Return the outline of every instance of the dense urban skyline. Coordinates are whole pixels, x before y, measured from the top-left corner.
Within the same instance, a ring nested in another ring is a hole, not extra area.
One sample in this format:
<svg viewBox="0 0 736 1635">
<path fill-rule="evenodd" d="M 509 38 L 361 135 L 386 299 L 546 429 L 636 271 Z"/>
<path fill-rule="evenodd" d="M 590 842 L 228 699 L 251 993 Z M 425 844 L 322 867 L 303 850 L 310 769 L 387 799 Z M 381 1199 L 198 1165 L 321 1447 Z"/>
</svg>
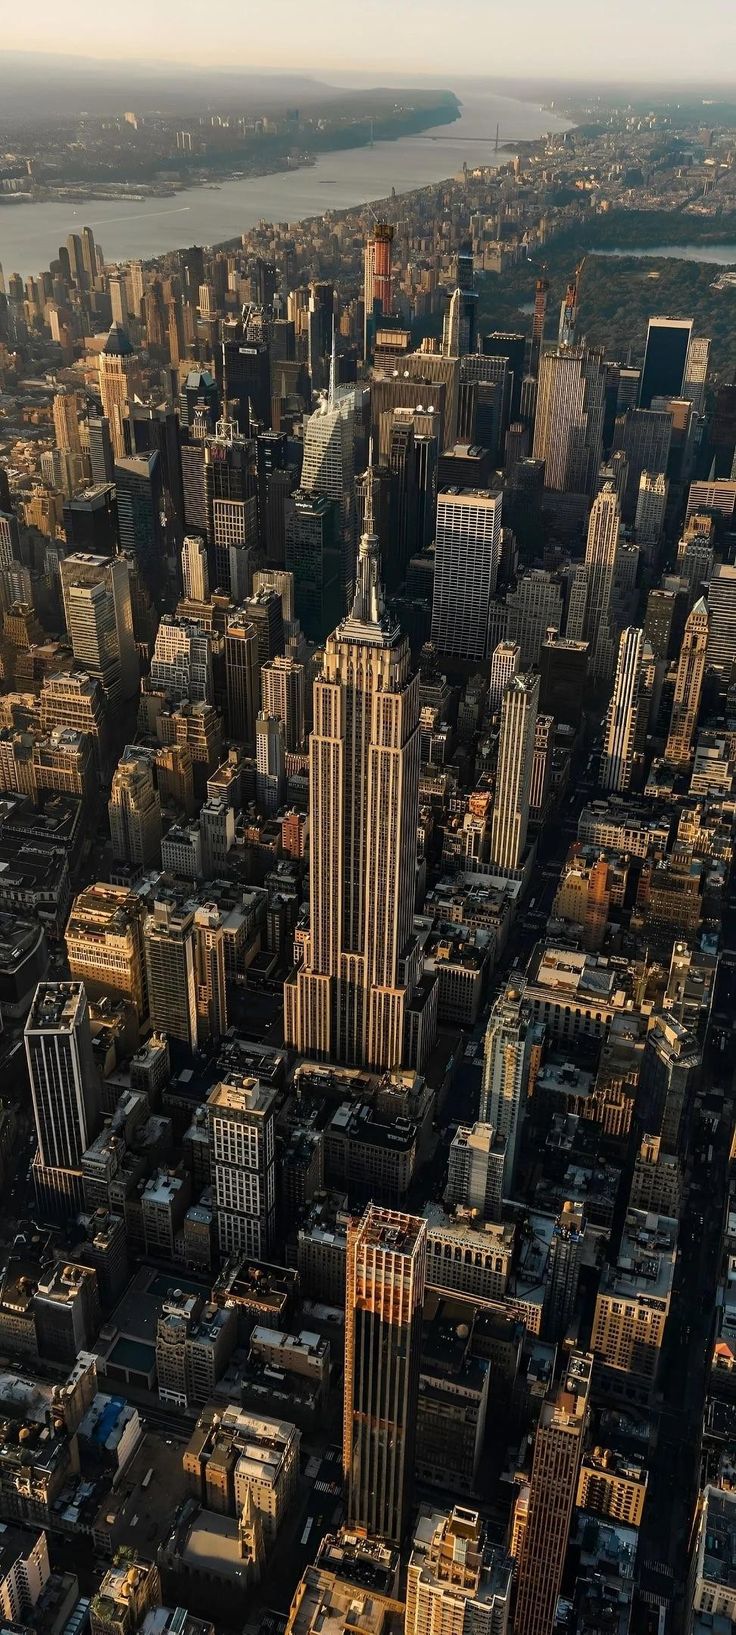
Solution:
<svg viewBox="0 0 736 1635">
<path fill-rule="evenodd" d="M 446 178 L 363 205 L 281 214 L 153 256 L 111 255 L 93 201 L 159 198 L 191 183 L 221 202 L 223 181 L 316 169 L 316 155 L 422 139 L 458 111 L 451 91 L 327 94 L 189 111 L 177 86 L 146 113 L 132 75 L 125 107 L 17 118 L 0 164 L 0 217 L 62 212 L 47 263 L 28 275 L 0 266 L 0 1618 L 11 1635 L 657 1635 L 732 1635 L 736 1627 L 736 1323 L 736 358 L 733 268 L 690 259 L 674 284 L 665 259 L 606 261 L 610 247 L 723 242 L 736 230 L 736 109 L 692 98 L 640 108 L 585 92 L 545 134 L 486 144 Z"/>
</svg>

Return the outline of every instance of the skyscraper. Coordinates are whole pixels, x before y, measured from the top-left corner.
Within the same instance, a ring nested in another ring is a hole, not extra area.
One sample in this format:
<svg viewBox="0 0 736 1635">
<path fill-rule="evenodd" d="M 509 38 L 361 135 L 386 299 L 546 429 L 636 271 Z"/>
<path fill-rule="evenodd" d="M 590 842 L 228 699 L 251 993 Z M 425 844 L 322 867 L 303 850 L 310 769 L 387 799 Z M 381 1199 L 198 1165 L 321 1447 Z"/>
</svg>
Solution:
<svg viewBox="0 0 736 1635">
<path fill-rule="evenodd" d="M 255 627 L 249 618 L 237 613 L 228 618 L 225 634 L 225 663 L 227 723 L 230 736 L 251 747 L 255 741 L 255 722 L 258 711 L 260 694 L 258 663 L 258 641 Z"/>
<path fill-rule="evenodd" d="M 415 1437 L 419 1382 L 422 1312 L 425 1286 L 427 1225 L 424 1220 L 370 1204 L 361 1220 L 349 1223 L 347 1253 L 343 1447 L 343 1466 L 347 1489 L 347 1517 L 349 1525 L 363 1527 L 370 1534 L 400 1545 L 411 1520 Z"/>
<path fill-rule="evenodd" d="M 614 647 L 610 624 L 611 606 L 621 522 L 618 499 L 613 483 L 606 483 L 593 502 L 589 520 L 585 557 L 588 591 L 585 621 L 585 635 L 590 647 L 592 676 L 596 679 L 604 679 L 612 673 Z"/>
<path fill-rule="evenodd" d="M 539 676 L 535 674 L 514 675 L 503 695 L 501 710 L 501 728 L 492 830 L 492 856 L 494 864 L 501 871 L 514 872 L 520 868 L 526 845 L 535 743 L 535 734 L 539 693 Z"/>
<path fill-rule="evenodd" d="M 488 711 L 490 715 L 497 713 L 501 706 L 504 692 L 509 683 L 521 668 L 521 648 L 516 641 L 504 639 L 494 648 L 491 659 L 488 699 Z"/>
<path fill-rule="evenodd" d="M 703 415 L 705 404 L 705 396 L 709 367 L 711 343 L 710 339 L 691 336 L 688 349 L 682 385 L 681 395 L 691 402 L 697 415 Z"/>
<path fill-rule="evenodd" d="M 606 719 L 603 748 L 600 765 L 599 780 L 602 787 L 620 793 L 630 788 L 636 754 L 643 749 L 651 694 L 651 671 L 653 667 L 653 655 L 641 628 L 629 627 L 621 632 L 615 678 Z"/>
<path fill-rule="evenodd" d="M 548 629 L 561 627 L 563 607 L 562 589 L 559 577 L 542 568 L 532 568 L 523 574 L 514 591 L 507 595 L 506 604 L 508 611 L 508 635 L 511 640 L 517 642 L 520 648 L 520 667 L 527 669 L 539 665 L 541 647 Z"/>
<path fill-rule="evenodd" d="M 209 594 L 209 581 L 206 549 L 201 537 L 194 535 L 189 535 L 185 537 L 181 554 L 182 576 L 185 597 L 194 601 L 205 602 Z"/>
<path fill-rule="evenodd" d="M 651 559 L 656 553 L 663 534 L 668 492 L 668 482 L 664 472 L 650 473 L 643 470 L 640 477 L 635 516 L 635 539 L 646 558 Z"/>
<path fill-rule="evenodd" d="M 367 358 L 372 352 L 376 326 L 382 317 L 388 317 L 392 310 L 392 289 L 391 264 L 394 229 L 392 225 L 377 222 L 372 233 L 366 241 L 364 253 L 364 354 Z"/>
<path fill-rule="evenodd" d="M 211 1166 L 217 1221 L 219 1246 L 223 1255 L 237 1254 L 265 1258 L 271 1249 L 275 1223 L 275 1114 L 276 1092 L 256 1079 L 231 1073 L 210 1092 L 207 1105 Z"/>
<path fill-rule="evenodd" d="M 499 996 L 492 1009 L 484 1039 L 484 1059 L 480 1111 L 481 1121 L 491 1126 L 506 1142 L 503 1176 L 503 1189 L 508 1194 L 513 1183 L 521 1124 L 526 1100 L 534 1039 L 530 1012 L 524 1007 L 519 993 L 511 988 Z"/>
<path fill-rule="evenodd" d="M 256 800 L 261 812 L 276 812 L 283 803 L 286 793 L 285 755 L 283 729 L 280 719 L 260 710 L 256 719 Z"/>
<path fill-rule="evenodd" d="M 338 390 L 335 384 L 335 359 L 333 351 L 329 392 L 305 423 L 301 487 L 306 493 L 323 495 L 337 503 L 346 583 L 351 581 L 354 568 L 355 534 L 354 521 L 355 421 L 355 392 L 344 388 Z"/>
<path fill-rule="evenodd" d="M 197 907 L 194 914 L 194 947 L 198 1041 L 200 1045 L 221 1039 L 227 1030 L 227 1001 L 223 919 L 216 903 L 204 903 Z"/>
<path fill-rule="evenodd" d="M 708 647 L 709 625 L 708 609 L 704 599 L 700 598 L 688 616 L 679 656 L 672 711 L 665 753 L 667 761 L 685 765 L 689 762 L 698 715 Z"/>
<path fill-rule="evenodd" d="M 46 1189 L 73 1204 L 77 1190 L 81 1203 L 80 1160 L 95 1132 L 99 1109 L 97 1073 L 93 1057 L 88 1004 L 83 982 L 42 982 L 36 990 L 25 1028 L 25 1045 L 38 1145 L 38 1158 Z"/>
<path fill-rule="evenodd" d="M 130 745 L 124 752 L 114 772 L 108 809 L 113 856 L 142 869 L 160 862 L 161 833 L 161 804 L 154 782 L 150 756 Z"/>
<path fill-rule="evenodd" d="M 419 769 L 419 679 L 410 673 L 409 642 L 384 608 L 377 567 L 378 542 L 373 533 L 362 535 L 353 608 L 326 643 L 322 669 L 314 684 L 313 729 L 310 741 L 310 928 L 303 962 L 284 987 L 287 1040 L 302 1054 L 382 1068 L 395 1067 L 405 1059 L 407 1007 L 417 970 L 413 939 L 414 861 Z"/>
<path fill-rule="evenodd" d="M 343 614 L 345 603 L 345 568 L 340 529 L 340 512 L 338 502 L 319 493 L 300 488 L 285 500 L 285 562 L 294 579 L 295 613 L 308 640 L 321 643 Z"/>
<path fill-rule="evenodd" d="M 432 643 L 438 651 L 466 659 L 483 660 L 488 654 L 490 606 L 496 583 L 500 550 L 502 496 L 498 492 L 474 489 L 446 489 L 439 492 L 437 507 L 435 567 L 432 615 Z"/>
<path fill-rule="evenodd" d="M 109 703 L 114 706 L 135 696 L 139 679 L 139 664 L 133 627 L 129 564 L 124 556 L 111 557 L 75 551 L 60 562 L 61 585 L 67 628 L 75 658 L 91 676 L 99 681 Z"/>
<path fill-rule="evenodd" d="M 540 361 L 538 395 L 534 429 L 533 458 L 545 461 L 545 487 L 562 492 L 592 493 L 601 455 L 605 401 L 605 371 L 602 351 L 572 346 L 543 353 Z"/>
<path fill-rule="evenodd" d="M 649 320 L 645 354 L 640 387 L 639 406 L 646 409 L 650 407 L 653 398 L 660 397 L 680 398 L 694 321 L 669 317 L 654 317 Z"/>
<path fill-rule="evenodd" d="M 120 323 L 113 323 L 98 360 L 100 396 L 103 414 L 109 424 L 113 453 L 116 460 L 123 460 L 127 454 L 125 434 L 126 407 L 135 392 L 135 353 L 128 334 Z"/>
<path fill-rule="evenodd" d="M 278 655 L 261 667 L 261 687 L 263 711 L 281 721 L 283 727 L 284 747 L 287 753 L 300 750 L 303 746 L 306 727 L 306 674 L 305 667 L 288 656 Z"/>
<path fill-rule="evenodd" d="M 719 564 L 715 568 L 708 585 L 707 600 L 709 619 L 709 632 L 707 654 L 707 664 L 719 671 L 729 680 L 736 663 L 736 567 L 726 564 Z"/>
<path fill-rule="evenodd" d="M 528 1508 L 519 1561 L 517 1599 L 514 1626 L 519 1635 L 552 1635 L 566 1552 L 584 1440 L 593 1360 L 589 1354 L 573 1352 L 562 1379 L 543 1404 L 535 1436 Z"/>
<path fill-rule="evenodd" d="M 196 978 L 194 956 L 194 911 L 188 904 L 182 907 L 169 901 L 157 900 L 144 926 L 144 941 L 151 1024 L 154 1030 L 159 1030 L 182 1042 L 192 1050 L 196 1048 L 198 1035 Z"/>
</svg>

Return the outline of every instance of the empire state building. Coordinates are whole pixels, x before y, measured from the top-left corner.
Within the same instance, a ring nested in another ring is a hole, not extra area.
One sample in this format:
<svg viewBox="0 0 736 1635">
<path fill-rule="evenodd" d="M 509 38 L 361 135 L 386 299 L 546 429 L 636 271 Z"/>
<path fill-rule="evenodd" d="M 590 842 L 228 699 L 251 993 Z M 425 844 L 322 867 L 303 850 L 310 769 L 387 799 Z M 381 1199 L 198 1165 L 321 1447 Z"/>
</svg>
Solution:
<svg viewBox="0 0 736 1635">
<path fill-rule="evenodd" d="M 431 982 L 421 978 L 420 955 L 413 928 L 420 755 L 418 677 L 410 673 L 409 642 L 385 610 L 378 575 L 378 549 L 370 507 L 358 555 L 356 586 L 352 610 L 326 642 L 322 671 L 314 683 L 313 728 L 310 740 L 310 925 L 302 962 L 284 985 L 286 1041 L 304 1056 L 384 1070 L 404 1065 L 421 1066 L 432 1040 L 437 1005 Z"/>
</svg>

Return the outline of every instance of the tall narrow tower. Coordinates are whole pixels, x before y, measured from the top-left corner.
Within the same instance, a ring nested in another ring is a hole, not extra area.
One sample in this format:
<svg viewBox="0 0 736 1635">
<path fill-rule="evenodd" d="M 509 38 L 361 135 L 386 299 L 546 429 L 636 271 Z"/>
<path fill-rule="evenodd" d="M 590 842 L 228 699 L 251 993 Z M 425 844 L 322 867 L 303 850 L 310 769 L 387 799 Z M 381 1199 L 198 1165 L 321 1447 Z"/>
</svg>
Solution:
<svg viewBox="0 0 736 1635">
<path fill-rule="evenodd" d="M 530 362 L 530 373 L 533 377 L 538 378 L 541 351 L 543 343 L 549 288 L 549 281 L 546 277 L 544 268 L 541 275 L 536 281 Z"/>
<path fill-rule="evenodd" d="M 603 749 L 600 766 L 601 787 L 622 793 L 630 786 L 636 751 L 642 748 L 647 725 L 650 696 L 650 670 L 653 665 L 653 655 L 641 628 L 629 627 L 621 632 L 615 680 L 607 714 Z"/>
<path fill-rule="evenodd" d="M 357 564 L 357 584 L 351 613 L 327 640 L 321 672 L 314 683 L 313 728 L 310 740 L 310 928 L 303 962 L 285 985 L 285 1020 L 287 1041 L 303 1055 L 388 1069 L 404 1061 L 407 1006 L 418 966 L 412 937 L 419 766 L 419 679 L 410 672 L 409 642 L 385 610 L 378 578 L 378 546 L 369 509 Z"/>
<path fill-rule="evenodd" d="M 370 1205 L 362 1218 L 349 1226 L 347 1252 L 343 1451 L 343 1466 L 347 1490 L 347 1524 L 367 1529 L 368 1534 L 401 1544 L 411 1519 L 415 1436 L 418 1399 L 422 1313 L 425 1286 L 427 1225 L 423 1219 Z"/>
<path fill-rule="evenodd" d="M 500 995 L 491 1012 L 484 1040 L 484 1060 L 480 1110 L 481 1121 L 490 1124 L 505 1140 L 503 1188 L 507 1194 L 512 1186 L 521 1125 L 526 1101 L 532 1055 L 533 1037 L 531 1015 L 517 991 L 511 990 Z"/>
<path fill-rule="evenodd" d="M 667 760 L 679 764 L 688 764 L 697 720 L 706 662 L 709 626 L 708 611 L 704 598 L 700 598 L 695 604 L 687 619 L 678 664 L 672 711 L 665 754 Z"/>
<path fill-rule="evenodd" d="M 514 1625 L 517 1635 L 552 1635 L 582 1454 L 593 1359 L 589 1354 L 573 1353 L 562 1381 L 543 1405 L 535 1437 L 528 1510 L 519 1564 L 518 1591 Z"/>
<path fill-rule="evenodd" d="M 526 844 L 535 743 L 535 734 L 539 694 L 539 675 L 514 675 L 503 695 L 498 769 L 493 814 L 492 837 L 492 854 L 494 863 L 502 870 L 513 871 L 519 868 Z"/>
<path fill-rule="evenodd" d="M 364 256 L 364 348 L 366 357 L 371 355 L 377 320 L 392 313 L 392 276 L 391 267 L 394 230 L 392 224 L 376 223 L 373 234 L 366 240 Z"/>
<path fill-rule="evenodd" d="M 613 482 L 607 482 L 594 501 L 591 510 L 586 544 L 585 565 L 588 582 L 588 590 L 585 623 L 585 635 L 590 644 L 591 668 L 596 677 L 611 676 L 614 650 L 609 625 L 609 619 L 621 522 L 618 497 Z"/>
</svg>

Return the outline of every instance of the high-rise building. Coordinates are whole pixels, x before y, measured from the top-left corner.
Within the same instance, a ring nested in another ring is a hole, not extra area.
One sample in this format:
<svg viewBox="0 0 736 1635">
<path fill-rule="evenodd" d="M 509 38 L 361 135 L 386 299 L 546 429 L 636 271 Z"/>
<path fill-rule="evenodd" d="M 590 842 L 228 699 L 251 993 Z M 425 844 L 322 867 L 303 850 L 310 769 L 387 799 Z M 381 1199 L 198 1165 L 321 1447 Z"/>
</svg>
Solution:
<svg viewBox="0 0 736 1635">
<path fill-rule="evenodd" d="M 260 430 L 269 428 L 271 421 L 271 377 L 269 348 L 263 341 L 247 340 L 242 335 L 237 339 L 222 339 L 220 360 L 223 400 L 231 407 L 233 417 L 242 436 L 249 437 L 257 424 Z"/>
<path fill-rule="evenodd" d="M 255 724 L 260 695 L 257 632 L 251 620 L 237 612 L 228 619 L 225 635 L 225 662 L 227 725 L 231 737 L 248 746 L 255 746 Z"/>
<path fill-rule="evenodd" d="M 707 656 L 709 633 L 709 617 L 706 602 L 702 597 L 695 605 L 687 618 L 678 663 L 672 711 L 665 753 L 667 761 L 685 765 L 689 762 L 699 709 Z"/>
<path fill-rule="evenodd" d="M 500 1551 L 488 1546 L 478 1512 L 464 1506 L 446 1513 L 423 1506 L 417 1524 L 407 1575 L 405 1635 L 505 1635 L 509 1627 L 513 1562 Z"/>
<path fill-rule="evenodd" d="M 308 640 L 321 643 L 338 622 L 344 610 L 344 558 L 340 530 L 339 503 L 323 494 L 299 488 L 285 502 L 285 562 L 294 579 L 295 613 Z"/>
<path fill-rule="evenodd" d="M 394 229 L 392 225 L 384 223 L 376 223 L 373 232 L 366 241 L 364 253 L 364 356 L 369 357 L 372 351 L 376 326 L 380 319 L 389 316 L 392 310 L 392 287 L 391 264 Z"/>
<path fill-rule="evenodd" d="M 413 939 L 414 863 L 420 753 L 418 677 L 411 674 L 408 641 L 384 607 L 378 576 L 378 541 L 370 532 L 361 539 L 356 592 L 351 612 L 326 643 L 322 668 L 314 684 L 313 729 L 310 740 L 310 928 L 303 961 L 285 986 L 286 1033 L 301 1054 L 383 1068 L 394 1067 L 406 1059 L 409 1002 L 418 972 L 418 956 Z"/>
<path fill-rule="evenodd" d="M 184 540 L 181 556 L 182 575 L 184 595 L 187 599 L 203 603 L 207 601 L 209 594 L 209 580 L 206 548 L 202 539 L 195 535 L 187 535 Z"/>
<path fill-rule="evenodd" d="M 343 1444 L 343 1466 L 347 1490 L 347 1524 L 365 1529 L 369 1534 L 401 1545 L 411 1519 L 420 1364 L 422 1312 L 425 1288 L 427 1224 L 424 1220 L 370 1204 L 361 1219 L 349 1224 L 347 1250 Z"/>
<path fill-rule="evenodd" d="M 643 470 L 640 477 L 634 526 L 636 543 L 646 558 L 650 559 L 655 556 L 663 535 L 668 493 L 668 481 L 664 472 L 651 473 Z"/>
<path fill-rule="evenodd" d="M 263 812 L 275 813 L 283 803 L 286 795 L 285 750 L 283 728 L 280 719 L 260 710 L 256 719 L 256 798 L 259 809 Z"/>
<path fill-rule="evenodd" d="M 141 870 L 160 862 L 161 834 L 161 803 L 154 781 L 152 762 L 150 756 L 130 745 L 125 750 L 114 771 L 108 808 L 113 855 L 117 859 L 128 862 Z"/>
<path fill-rule="evenodd" d="M 708 377 L 711 343 L 709 338 L 691 337 L 687 354 L 681 392 L 682 397 L 690 401 L 697 415 L 702 416 L 705 406 L 705 395 Z"/>
<path fill-rule="evenodd" d="M 25 1045 L 38 1145 L 38 1160 L 50 1186 L 73 1199 L 74 1188 L 65 1183 L 64 1176 L 79 1175 L 82 1154 L 94 1136 L 99 1112 L 98 1077 L 93 1057 L 88 1003 L 83 982 L 42 982 L 36 990 L 25 1027 Z"/>
<path fill-rule="evenodd" d="M 575 1200 L 565 1200 L 554 1225 L 549 1258 L 543 1320 L 545 1337 L 558 1342 L 563 1341 L 575 1310 L 585 1233 L 585 1217 L 583 1205 Z"/>
<path fill-rule="evenodd" d="M 644 362 L 641 379 L 639 402 L 640 408 L 649 409 L 653 398 L 664 397 L 680 398 L 692 335 L 693 321 L 668 317 L 654 317 L 649 320 Z"/>
<path fill-rule="evenodd" d="M 145 923 L 144 936 L 150 1019 L 154 1030 L 163 1032 L 194 1050 L 197 1044 L 197 998 L 194 953 L 194 910 L 188 905 L 181 907 L 169 901 L 157 900 Z"/>
<path fill-rule="evenodd" d="M 509 989 L 494 1003 L 484 1040 L 484 1060 L 480 1110 L 481 1120 L 492 1127 L 505 1142 L 503 1185 L 505 1193 L 509 1193 L 513 1183 L 521 1124 L 525 1106 L 535 1039 L 530 1012 L 523 1005 L 519 993 Z"/>
<path fill-rule="evenodd" d="M 57 447 L 62 453 L 81 454 L 82 446 L 79 420 L 83 407 L 83 400 L 80 394 L 73 392 L 58 391 L 53 398 L 53 413 L 55 437 Z"/>
<path fill-rule="evenodd" d="M 113 467 L 111 462 L 109 479 L 102 480 L 95 477 L 93 484 L 65 501 L 63 510 L 64 526 L 68 544 L 76 550 L 111 556 L 116 552 L 118 537 L 118 525 L 116 491 L 112 481 Z"/>
<path fill-rule="evenodd" d="M 562 623 L 563 601 L 560 579 L 545 569 L 533 568 L 523 574 L 514 591 L 507 595 L 506 604 L 508 611 L 508 637 L 519 644 L 521 656 L 520 667 L 526 669 L 538 666 L 542 644 L 549 627 L 559 629 Z"/>
<path fill-rule="evenodd" d="M 112 707 L 136 695 L 139 679 L 139 664 L 133 627 L 129 563 L 124 556 L 110 557 L 75 551 L 60 562 L 60 572 L 66 622 L 74 656 L 91 677 L 99 681 L 108 702 Z"/>
<path fill-rule="evenodd" d="M 355 534 L 354 519 L 355 428 L 355 391 L 334 387 L 334 356 L 329 393 L 305 422 L 301 489 L 311 495 L 323 495 L 335 502 L 338 507 L 340 533 L 346 582 L 351 579 L 354 569 Z"/>
<path fill-rule="evenodd" d="M 90 436 L 90 471 L 92 471 L 92 481 L 94 487 L 105 487 L 108 482 L 113 482 L 114 472 L 113 438 L 110 437 L 110 421 L 102 414 L 89 415 L 87 422 L 87 429 Z"/>
<path fill-rule="evenodd" d="M 552 1635 L 584 1443 L 593 1359 L 590 1355 L 573 1351 L 559 1385 L 553 1387 L 542 1408 L 535 1436 L 527 1514 L 518 1566 L 518 1584 L 514 1626 L 519 1635 Z"/>
<path fill-rule="evenodd" d="M 160 598 L 165 576 L 163 515 L 165 510 L 160 457 L 157 450 L 148 453 L 116 459 L 114 477 L 117 500 L 118 532 L 121 550 L 132 557 L 137 564 L 142 578 L 154 598 Z"/>
<path fill-rule="evenodd" d="M 604 680 L 611 675 L 615 648 L 611 625 L 612 603 L 621 521 L 618 499 L 613 483 L 606 483 L 593 502 L 589 520 L 585 559 L 588 588 L 585 624 L 585 636 L 589 644 L 591 659 L 591 673 L 595 679 Z"/>
<path fill-rule="evenodd" d="M 438 493 L 432 627 L 432 641 L 437 651 L 470 660 L 483 660 L 488 654 L 490 606 L 496 583 L 500 553 L 502 495 L 496 491 L 470 489 L 446 489 Z"/>
<path fill-rule="evenodd" d="M 97 882 L 84 889 L 74 901 L 65 932 L 67 959 L 72 977 L 85 985 L 86 992 L 91 998 L 108 997 L 113 1000 L 122 998 L 132 1001 L 141 1022 L 148 1017 L 148 1003 L 143 938 L 144 906 L 139 896 L 125 887 Z"/>
<path fill-rule="evenodd" d="M 543 712 L 548 713 L 558 722 L 566 723 L 574 727 L 579 726 L 585 701 L 588 664 L 589 644 L 585 641 L 560 636 L 557 631 L 549 630 L 540 650 L 540 707 Z"/>
<path fill-rule="evenodd" d="M 545 461 L 544 483 L 547 488 L 563 492 L 592 493 L 601 455 L 605 401 L 605 371 L 602 351 L 572 346 L 543 353 L 540 360 L 536 415 L 534 429 L 533 458 Z"/>
<path fill-rule="evenodd" d="M 643 750 L 651 698 L 653 655 L 640 627 L 628 627 L 621 632 L 615 678 L 606 720 L 599 776 L 600 785 L 619 794 L 629 788 L 637 754 Z"/>
<path fill-rule="evenodd" d="M 289 656 L 278 655 L 261 667 L 261 690 L 263 710 L 266 714 L 279 720 L 283 728 L 284 749 L 288 753 L 302 750 L 306 728 L 306 668 Z"/>
<path fill-rule="evenodd" d="M 500 709 L 506 687 L 521 668 L 521 648 L 515 640 L 503 639 L 494 649 L 491 657 L 489 686 L 487 707 L 489 715 L 496 715 Z"/>
<path fill-rule="evenodd" d="M 262 1259 L 267 1257 L 272 1245 L 275 1227 L 276 1194 L 275 1185 L 275 1090 L 253 1078 L 230 1072 L 209 1094 L 207 1105 L 211 1170 L 217 1221 L 219 1247 L 222 1255 L 240 1254 Z"/>
<path fill-rule="evenodd" d="M 641 408 L 630 407 L 616 417 L 613 437 L 614 451 L 625 453 L 628 463 L 625 491 L 621 505 L 622 518 L 628 525 L 634 521 L 642 472 L 646 471 L 652 476 L 667 471 L 672 439 L 673 417 L 669 409 Z"/>
<path fill-rule="evenodd" d="M 212 643 L 211 633 L 195 622 L 164 615 L 158 627 L 150 671 L 151 689 L 163 692 L 174 702 L 213 702 Z"/>
<path fill-rule="evenodd" d="M 98 358 L 100 399 L 103 413 L 109 424 L 113 454 L 116 460 L 123 460 L 127 453 L 125 427 L 127 405 L 135 393 L 136 360 L 134 350 L 127 332 L 120 323 L 114 322 Z"/>
<path fill-rule="evenodd" d="M 451 1142 L 448 1158 L 448 1177 L 444 1201 L 450 1206 L 456 1205 L 473 1210 L 480 1219 L 501 1220 L 506 1143 L 504 1137 L 499 1135 L 491 1124 L 476 1122 L 473 1127 L 459 1125 Z"/>
<path fill-rule="evenodd" d="M 224 924 L 222 916 L 216 904 L 207 903 L 198 905 L 194 914 L 194 951 L 196 990 L 198 1043 L 202 1045 L 222 1039 L 227 1029 L 227 1007 Z"/>
<path fill-rule="evenodd" d="M 726 564 L 719 564 L 715 568 L 708 585 L 707 600 L 709 620 L 709 632 L 707 654 L 707 665 L 719 671 L 729 680 L 736 663 L 736 567 Z"/>
<path fill-rule="evenodd" d="M 535 674 L 514 675 L 502 698 L 500 742 L 492 827 L 492 857 L 496 869 L 512 873 L 520 868 L 526 847 L 539 695 L 539 676 Z"/>
</svg>

